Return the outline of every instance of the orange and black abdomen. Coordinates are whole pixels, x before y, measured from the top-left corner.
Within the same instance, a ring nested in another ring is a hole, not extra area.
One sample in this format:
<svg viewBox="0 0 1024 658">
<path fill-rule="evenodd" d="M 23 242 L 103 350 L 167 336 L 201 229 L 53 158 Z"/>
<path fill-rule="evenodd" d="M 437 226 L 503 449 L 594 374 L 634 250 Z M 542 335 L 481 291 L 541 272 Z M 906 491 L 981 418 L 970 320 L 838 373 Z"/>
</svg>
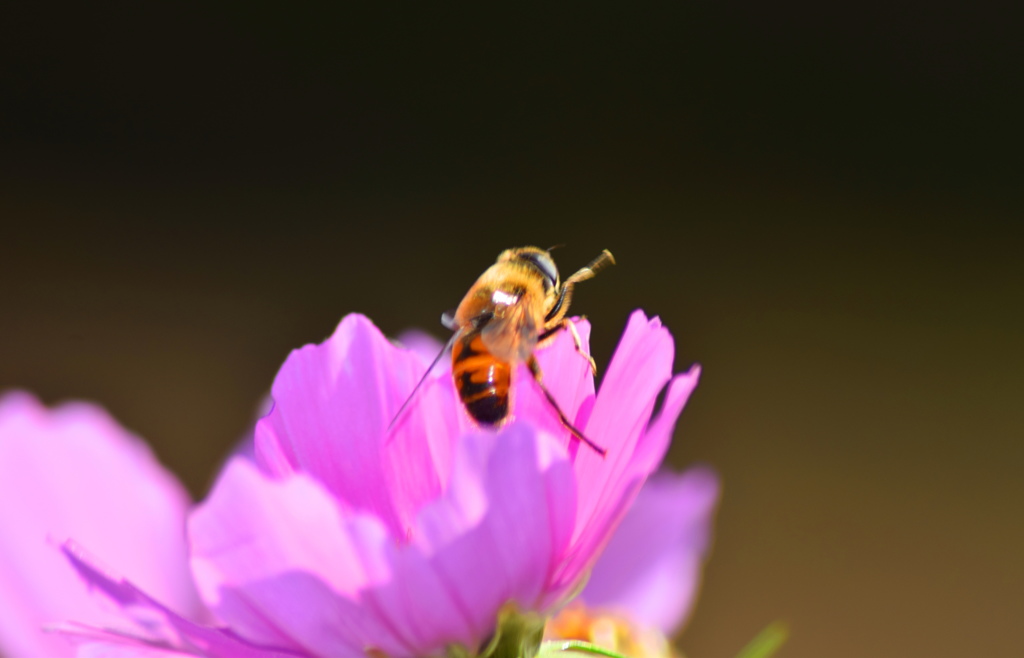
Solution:
<svg viewBox="0 0 1024 658">
<path fill-rule="evenodd" d="M 455 384 L 462 402 L 471 416 L 478 422 L 485 425 L 494 425 L 505 419 L 509 411 L 511 368 L 509 364 L 498 360 L 485 347 L 479 330 L 474 329 L 466 332 L 455 340 L 452 352 L 452 371 Z"/>
</svg>

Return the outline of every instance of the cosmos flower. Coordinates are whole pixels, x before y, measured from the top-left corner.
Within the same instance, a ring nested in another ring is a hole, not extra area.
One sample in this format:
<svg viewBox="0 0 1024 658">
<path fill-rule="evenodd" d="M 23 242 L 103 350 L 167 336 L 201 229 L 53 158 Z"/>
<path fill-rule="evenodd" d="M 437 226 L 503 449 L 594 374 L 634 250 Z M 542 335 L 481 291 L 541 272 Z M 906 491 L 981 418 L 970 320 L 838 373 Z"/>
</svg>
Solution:
<svg viewBox="0 0 1024 658">
<path fill-rule="evenodd" d="M 189 500 L 183 488 L 156 461 L 146 445 L 118 425 L 102 409 L 83 403 L 67 404 L 50 411 L 27 393 L 10 393 L 0 398 L 0 637 L 0 656 L 71 656 L 75 648 L 64 639 L 44 632 L 44 626 L 70 619 L 99 627 L 124 627 L 123 615 L 100 605 L 58 550 L 60 543 L 72 537 L 91 547 L 97 556 L 116 565 L 129 578 L 185 614 L 196 617 L 202 608 L 189 574 L 184 525 Z"/>
<path fill-rule="evenodd" d="M 274 409 L 256 425 L 256 458 L 236 457 L 228 463 L 207 500 L 193 512 L 188 522 L 192 573 L 201 596 L 219 624 L 205 625 L 126 576 L 115 575 L 99 567 L 87 542 L 67 543 L 63 549 L 79 573 L 138 623 L 132 633 L 82 625 L 64 628 L 84 641 L 86 655 L 171 652 L 223 656 L 248 655 L 389 656 L 473 655 L 493 636 L 497 619 L 517 618 L 525 636 L 538 638 L 545 614 L 575 595 L 646 479 L 662 460 L 678 415 L 697 382 L 698 368 L 672 378 L 673 342 L 659 321 L 634 312 L 596 396 L 589 365 L 565 332 L 537 354 L 548 387 L 569 418 L 608 453 L 605 458 L 572 438 L 522 366 L 514 389 L 515 419 L 497 432 L 475 429 L 461 408 L 447 367 L 440 367 L 428 377 L 394 427 L 388 428 L 426 368 L 416 352 L 391 345 L 365 317 L 348 315 L 328 341 L 292 352 L 273 385 Z M 651 419 L 657 395 L 668 384 L 660 414 Z M 577 323 L 585 347 L 590 325 Z M 114 560 L 101 562 L 123 572 Z"/>
</svg>

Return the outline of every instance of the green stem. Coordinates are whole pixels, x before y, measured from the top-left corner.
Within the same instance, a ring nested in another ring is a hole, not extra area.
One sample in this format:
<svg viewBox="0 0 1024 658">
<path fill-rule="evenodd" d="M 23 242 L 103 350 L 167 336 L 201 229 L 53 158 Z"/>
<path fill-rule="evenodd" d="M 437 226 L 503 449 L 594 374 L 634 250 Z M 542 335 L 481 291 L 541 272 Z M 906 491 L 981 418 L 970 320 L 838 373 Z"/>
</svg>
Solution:
<svg viewBox="0 0 1024 658">
<path fill-rule="evenodd" d="M 592 643 L 580 640 L 555 640 L 542 643 L 538 655 L 557 652 L 575 652 L 586 653 L 603 656 L 610 658 L 629 658 L 621 654 L 604 648 Z"/>
</svg>

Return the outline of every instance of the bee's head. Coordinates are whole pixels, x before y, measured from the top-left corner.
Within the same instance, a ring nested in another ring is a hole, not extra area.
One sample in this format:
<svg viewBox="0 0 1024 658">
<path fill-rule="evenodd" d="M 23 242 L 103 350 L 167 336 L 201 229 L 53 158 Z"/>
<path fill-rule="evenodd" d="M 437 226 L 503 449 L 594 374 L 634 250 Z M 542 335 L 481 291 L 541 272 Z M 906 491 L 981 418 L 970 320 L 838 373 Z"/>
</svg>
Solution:
<svg viewBox="0 0 1024 658">
<path fill-rule="evenodd" d="M 560 284 L 559 274 L 556 266 L 548 251 L 535 247 L 524 247 L 505 250 L 498 258 L 498 262 L 510 261 L 527 263 L 537 270 L 542 276 L 544 283 L 545 290 L 558 289 Z"/>
</svg>

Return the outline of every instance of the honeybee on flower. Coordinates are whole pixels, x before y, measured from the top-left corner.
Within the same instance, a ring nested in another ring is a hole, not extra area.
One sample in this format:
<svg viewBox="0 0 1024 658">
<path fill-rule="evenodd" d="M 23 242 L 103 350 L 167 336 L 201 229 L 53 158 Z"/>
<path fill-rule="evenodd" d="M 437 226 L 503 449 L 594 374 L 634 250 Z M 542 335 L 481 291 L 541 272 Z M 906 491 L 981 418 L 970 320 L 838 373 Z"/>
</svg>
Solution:
<svg viewBox="0 0 1024 658">
<path fill-rule="evenodd" d="M 424 378 L 450 348 L 452 355 L 452 374 L 459 397 L 471 417 L 481 425 L 492 426 L 503 424 L 510 418 L 513 373 L 518 363 L 525 363 L 532 377 L 563 425 L 575 437 L 603 456 L 606 450 L 590 440 L 572 424 L 542 381 L 543 374 L 534 351 L 549 342 L 562 330 L 568 330 L 576 349 L 590 364 L 595 375 L 596 365 L 589 353 L 584 352 L 574 323 L 566 317 L 576 284 L 594 277 L 596 273 L 615 262 L 611 252 L 605 250 L 589 264 L 562 282 L 550 251 L 534 247 L 506 249 L 471 287 L 454 313 L 443 317 L 443 324 L 455 333 L 425 373 Z M 423 383 L 423 378 L 398 413 L 397 420 Z"/>
</svg>

